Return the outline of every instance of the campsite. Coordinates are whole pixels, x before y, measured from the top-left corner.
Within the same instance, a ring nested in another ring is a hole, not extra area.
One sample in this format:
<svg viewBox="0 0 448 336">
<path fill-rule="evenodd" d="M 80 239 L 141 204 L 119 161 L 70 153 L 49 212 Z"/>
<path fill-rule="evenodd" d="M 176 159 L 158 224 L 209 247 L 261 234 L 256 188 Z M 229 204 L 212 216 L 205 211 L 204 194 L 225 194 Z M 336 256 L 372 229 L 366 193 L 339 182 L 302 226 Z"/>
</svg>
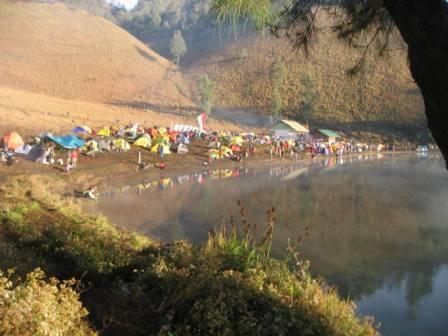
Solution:
<svg viewBox="0 0 448 336">
<path fill-rule="evenodd" d="M 0 0 L 0 336 L 209 336 L 298 336 L 446 336 L 446 303 L 448 299 L 448 160 L 446 66 L 448 2 L 440 0 L 329 1 L 267 0 Z"/>
</svg>

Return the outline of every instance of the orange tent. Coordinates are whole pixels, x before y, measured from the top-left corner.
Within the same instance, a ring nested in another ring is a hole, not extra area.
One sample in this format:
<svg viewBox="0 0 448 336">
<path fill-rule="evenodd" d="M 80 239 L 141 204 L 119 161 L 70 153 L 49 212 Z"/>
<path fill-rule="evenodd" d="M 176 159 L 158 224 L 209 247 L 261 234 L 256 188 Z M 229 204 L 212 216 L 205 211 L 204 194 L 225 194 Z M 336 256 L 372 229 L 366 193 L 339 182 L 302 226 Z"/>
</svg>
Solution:
<svg viewBox="0 0 448 336">
<path fill-rule="evenodd" d="M 230 146 L 230 149 L 234 152 L 241 152 L 241 147 L 239 145 L 235 144 L 234 144 Z"/>
<path fill-rule="evenodd" d="M 18 133 L 14 132 L 10 132 L 3 136 L 2 139 L 1 138 L 3 144 L 6 144 L 8 149 L 11 149 L 15 151 L 18 148 L 23 146 L 24 144 L 24 142 L 22 138 Z"/>
</svg>

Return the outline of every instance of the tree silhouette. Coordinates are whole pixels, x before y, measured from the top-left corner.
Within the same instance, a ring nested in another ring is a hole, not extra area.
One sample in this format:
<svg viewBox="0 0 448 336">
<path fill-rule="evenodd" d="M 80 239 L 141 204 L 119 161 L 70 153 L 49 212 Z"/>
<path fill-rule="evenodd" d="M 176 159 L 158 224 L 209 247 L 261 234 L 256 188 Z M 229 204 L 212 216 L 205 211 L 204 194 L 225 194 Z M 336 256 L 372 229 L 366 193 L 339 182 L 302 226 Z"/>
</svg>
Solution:
<svg viewBox="0 0 448 336">
<path fill-rule="evenodd" d="M 422 94 L 429 128 L 444 156 L 448 167 L 448 84 L 448 64 L 446 57 L 448 49 L 448 3 L 444 0 L 290 0 L 285 7 L 280 9 L 276 0 L 212 0 L 212 7 L 219 23 L 230 21 L 236 27 L 240 19 L 249 20 L 257 28 L 269 27 L 279 35 L 286 35 L 295 46 L 303 48 L 308 53 L 308 46 L 318 32 L 317 17 L 319 11 L 329 12 L 336 22 L 331 28 L 338 38 L 342 39 L 354 47 L 362 47 L 363 52 L 359 61 L 352 69 L 354 74 L 361 68 L 369 52 L 374 51 L 380 56 L 391 50 L 390 40 L 395 34 L 400 35 L 407 45 L 408 55 L 411 73 Z"/>
</svg>

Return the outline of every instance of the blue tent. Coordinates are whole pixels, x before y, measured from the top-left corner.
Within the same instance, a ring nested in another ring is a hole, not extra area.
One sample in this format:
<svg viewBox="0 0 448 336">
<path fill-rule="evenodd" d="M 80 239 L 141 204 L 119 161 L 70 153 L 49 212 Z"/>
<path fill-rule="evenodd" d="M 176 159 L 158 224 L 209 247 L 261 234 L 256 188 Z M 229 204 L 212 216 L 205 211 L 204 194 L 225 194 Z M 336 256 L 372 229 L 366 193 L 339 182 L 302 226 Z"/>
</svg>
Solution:
<svg viewBox="0 0 448 336">
<path fill-rule="evenodd" d="M 73 149 L 77 148 L 84 147 L 85 144 L 84 141 L 75 136 L 71 135 L 64 136 L 58 137 L 60 136 L 47 135 L 48 140 L 53 142 L 66 149 Z"/>
<path fill-rule="evenodd" d="M 80 133 L 81 134 L 87 134 L 89 133 L 88 130 L 87 130 L 82 127 L 78 126 L 72 129 L 72 133 L 76 134 Z"/>
</svg>

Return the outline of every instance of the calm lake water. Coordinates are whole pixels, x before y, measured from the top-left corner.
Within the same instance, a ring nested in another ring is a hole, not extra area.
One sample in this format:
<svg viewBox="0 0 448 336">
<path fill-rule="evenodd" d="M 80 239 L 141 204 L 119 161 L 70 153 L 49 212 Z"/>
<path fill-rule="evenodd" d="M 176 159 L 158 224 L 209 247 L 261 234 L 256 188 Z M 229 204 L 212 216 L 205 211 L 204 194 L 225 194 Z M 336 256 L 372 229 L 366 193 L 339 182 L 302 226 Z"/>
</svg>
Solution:
<svg viewBox="0 0 448 336">
<path fill-rule="evenodd" d="M 221 225 L 223 219 L 228 223 L 231 215 L 238 219 L 237 200 L 241 200 L 246 207 L 248 220 L 263 232 L 267 209 L 273 206 L 277 207 L 277 223 L 274 234 L 273 255 L 280 257 L 285 256 L 288 239 L 295 240 L 309 227 L 309 234 L 300 247 L 300 254 L 311 261 L 312 271 L 324 277 L 329 284 L 337 286 L 341 295 L 355 301 L 361 314 L 374 316 L 383 335 L 448 335 L 448 173 L 438 155 L 418 158 L 414 155 L 396 155 L 383 154 L 357 157 L 346 160 L 329 159 L 316 161 L 311 164 L 297 164 L 255 169 L 214 170 L 209 169 L 194 175 L 144 182 L 140 187 L 131 186 L 105 194 L 99 202 L 99 209 L 114 222 L 127 230 L 135 231 L 165 240 L 188 239 L 197 242 L 205 240 L 209 230 Z"/>
</svg>

